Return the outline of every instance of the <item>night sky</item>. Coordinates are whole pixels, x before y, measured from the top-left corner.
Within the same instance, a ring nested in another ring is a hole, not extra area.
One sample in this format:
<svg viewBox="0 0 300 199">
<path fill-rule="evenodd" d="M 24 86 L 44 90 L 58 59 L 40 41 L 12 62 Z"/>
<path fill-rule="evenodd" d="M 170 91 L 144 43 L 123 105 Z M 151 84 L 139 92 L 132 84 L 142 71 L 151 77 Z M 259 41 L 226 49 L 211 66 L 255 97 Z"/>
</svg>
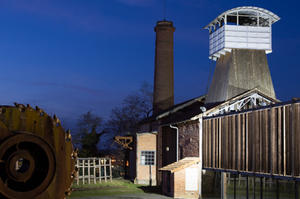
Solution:
<svg viewBox="0 0 300 199">
<path fill-rule="evenodd" d="M 63 126 L 72 128 L 79 115 L 88 111 L 92 112 L 107 119 L 112 108 L 119 105 L 124 97 L 139 89 L 140 85 L 145 81 L 153 84 L 155 38 L 154 27 L 157 21 L 163 19 L 163 4 L 161 0 L 11 0 L 0 0 L 0 60 L 1 70 L 0 87 L 1 97 L 0 104 L 12 105 L 14 102 L 37 105 L 50 114 L 56 113 L 63 122 Z M 177 103 L 206 93 L 209 72 L 216 64 L 208 59 L 208 31 L 202 28 L 224 11 L 239 6 L 257 6 L 270 10 L 282 19 L 273 25 L 273 53 L 267 56 L 277 97 L 284 101 L 296 97 L 300 97 L 300 37 L 299 2 L 289 0 L 283 1 L 275 0 L 251 1 L 223 0 L 167 0 L 167 19 L 173 21 L 176 28 L 174 45 L 175 101 Z"/>
</svg>

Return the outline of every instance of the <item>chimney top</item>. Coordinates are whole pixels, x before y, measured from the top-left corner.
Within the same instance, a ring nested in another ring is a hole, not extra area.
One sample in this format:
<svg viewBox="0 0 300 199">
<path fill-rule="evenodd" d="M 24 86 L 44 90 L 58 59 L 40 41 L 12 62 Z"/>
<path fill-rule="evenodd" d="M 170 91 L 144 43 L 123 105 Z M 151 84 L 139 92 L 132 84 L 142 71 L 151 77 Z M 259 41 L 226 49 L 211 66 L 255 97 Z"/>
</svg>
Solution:
<svg viewBox="0 0 300 199">
<path fill-rule="evenodd" d="M 157 29 L 158 28 L 162 28 L 162 29 L 166 28 L 170 28 L 174 30 L 172 31 L 175 31 L 175 27 L 173 27 L 173 22 L 171 21 L 161 20 L 163 21 L 158 21 L 155 28 L 154 29 L 156 33 Z"/>
</svg>

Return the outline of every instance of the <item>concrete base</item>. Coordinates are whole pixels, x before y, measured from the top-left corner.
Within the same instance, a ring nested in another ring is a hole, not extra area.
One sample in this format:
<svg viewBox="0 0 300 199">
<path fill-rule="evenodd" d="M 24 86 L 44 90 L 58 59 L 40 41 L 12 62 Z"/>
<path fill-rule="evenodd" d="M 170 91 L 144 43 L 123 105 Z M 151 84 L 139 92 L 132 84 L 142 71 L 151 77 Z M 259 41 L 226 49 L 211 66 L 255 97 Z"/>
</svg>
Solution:
<svg viewBox="0 0 300 199">
<path fill-rule="evenodd" d="M 150 184 L 149 180 L 143 180 L 135 179 L 134 182 L 134 184 L 146 185 L 149 186 Z M 151 186 L 156 186 L 157 184 L 156 180 L 152 180 L 152 182 Z"/>
</svg>

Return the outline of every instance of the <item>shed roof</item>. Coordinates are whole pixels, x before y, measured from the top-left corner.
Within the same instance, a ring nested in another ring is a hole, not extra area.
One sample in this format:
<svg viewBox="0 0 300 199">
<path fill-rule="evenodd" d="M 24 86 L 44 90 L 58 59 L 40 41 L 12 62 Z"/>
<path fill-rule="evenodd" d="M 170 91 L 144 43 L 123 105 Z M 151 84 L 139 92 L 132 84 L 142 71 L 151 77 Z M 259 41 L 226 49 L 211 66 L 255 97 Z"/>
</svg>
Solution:
<svg viewBox="0 0 300 199">
<path fill-rule="evenodd" d="M 161 171 L 171 171 L 169 172 L 173 173 L 188 167 L 199 162 L 200 162 L 200 158 L 196 157 L 187 157 L 183 159 L 182 159 L 177 162 L 175 162 L 164 167 L 159 169 Z"/>
<path fill-rule="evenodd" d="M 239 12 L 243 12 L 250 15 L 253 15 L 253 13 L 259 14 L 261 17 L 265 16 L 271 19 L 271 22 L 272 24 L 280 20 L 280 17 L 272 12 L 263 8 L 256 7 L 252 6 L 243 6 L 241 7 L 237 7 L 226 11 L 221 14 L 212 21 L 207 25 L 203 28 L 205 29 L 209 27 L 209 26 L 213 26 L 225 16 L 223 15 L 226 15 Z"/>
</svg>

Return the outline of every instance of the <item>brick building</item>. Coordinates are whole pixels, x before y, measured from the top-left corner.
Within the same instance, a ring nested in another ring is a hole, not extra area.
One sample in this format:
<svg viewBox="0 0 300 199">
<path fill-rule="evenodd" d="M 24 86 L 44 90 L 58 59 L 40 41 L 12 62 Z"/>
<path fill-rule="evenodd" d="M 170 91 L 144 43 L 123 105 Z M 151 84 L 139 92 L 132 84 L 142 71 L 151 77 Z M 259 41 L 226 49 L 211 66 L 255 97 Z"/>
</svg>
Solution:
<svg viewBox="0 0 300 199">
<path fill-rule="evenodd" d="M 137 133 L 136 136 L 136 162 L 135 160 L 136 168 L 136 172 L 135 183 L 140 184 L 152 185 L 156 185 L 156 150 L 157 148 L 156 143 L 157 135 L 156 131 L 151 133 Z"/>
<path fill-rule="evenodd" d="M 199 165 L 200 159 L 195 157 L 196 158 L 185 158 L 181 160 L 171 164 L 159 169 L 162 173 L 163 179 L 162 188 L 162 192 L 166 195 L 176 198 L 191 198 L 196 199 L 199 195 L 199 191 L 200 179 L 198 175 L 195 175 L 195 173 L 199 173 L 200 166 Z"/>
<path fill-rule="evenodd" d="M 184 192 L 182 180 L 184 175 L 183 169 L 173 173 L 169 168 L 178 166 L 179 163 L 186 158 L 199 158 L 199 170 L 194 170 L 194 175 L 199 176 L 199 187 L 196 191 L 201 198 L 202 191 L 202 135 L 203 127 L 202 122 L 204 117 L 222 114 L 262 106 L 273 104 L 279 102 L 276 98 L 270 73 L 266 54 L 272 52 L 271 43 L 271 25 L 280 19 L 278 16 L 271 12 L 261 8 L 245 6 L 231 9 L 223 13 L 205 27 L 209 30 L 210 50 L 210 59 L 216 61 L 216 66 L 212 82 L 209 88 L 207 95 L 195 98 L 179 104 L 174 105 L 173 65 L 173 34 L 175 30 L 171 21 L 159 21 L 155 27 L 156 37 L 155 60 L 155 66 L 153 116 L 145 120 L 141 124 L 140 133 L 156 133 L 156 181 L 158 185 L 162 185 L 165 191 L 167 185 L 173 184 L 165 193 L 170 194 L 174 197 L 182 197 L 175 194 L 177 189 L 180 194 Z M 171 172 L 167 175 L 166 171 Z"/>
</svg>

